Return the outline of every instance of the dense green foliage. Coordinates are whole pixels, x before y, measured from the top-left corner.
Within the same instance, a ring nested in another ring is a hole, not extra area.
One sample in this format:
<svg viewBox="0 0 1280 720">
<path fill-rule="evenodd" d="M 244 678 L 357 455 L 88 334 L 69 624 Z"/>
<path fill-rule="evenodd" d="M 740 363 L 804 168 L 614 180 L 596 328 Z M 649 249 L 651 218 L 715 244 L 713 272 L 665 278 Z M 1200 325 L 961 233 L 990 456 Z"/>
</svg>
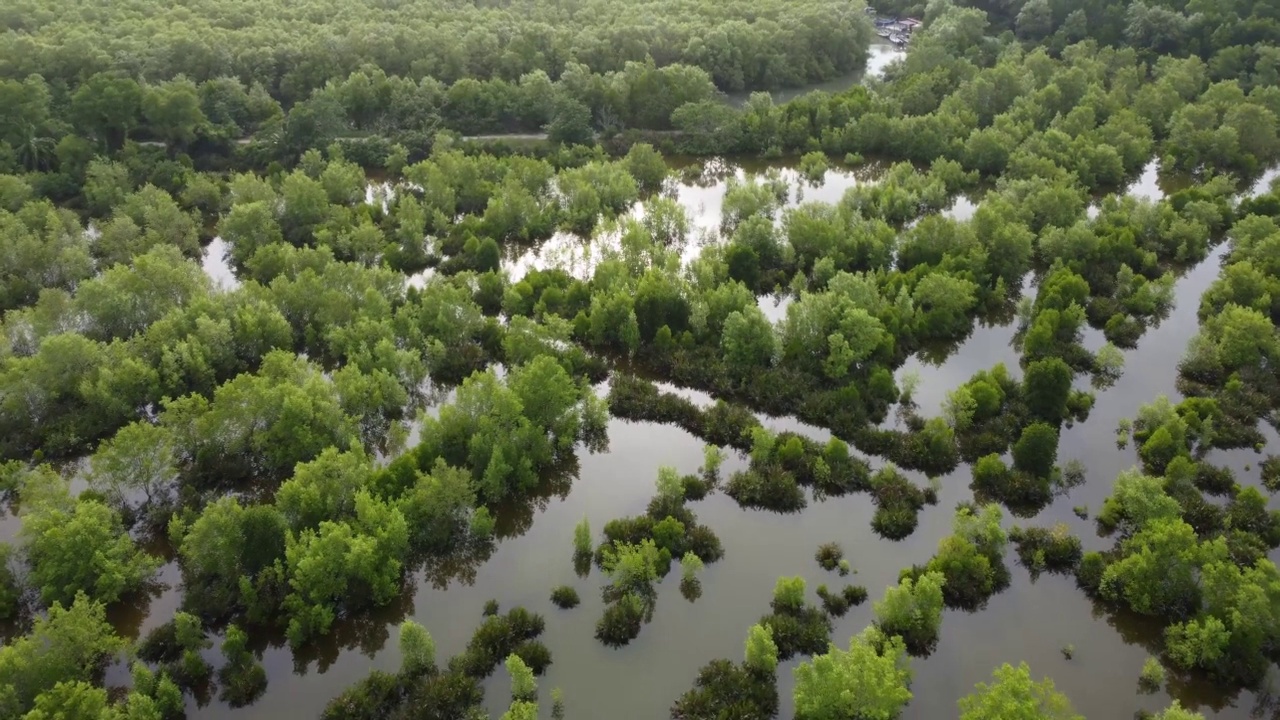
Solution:
<svg viewBox="0 0 1280 720">
<path fill-rule="evenodd" d="M 52 605 L 46 618 L 38 619 L 30 634 L 0 649 L 0 705 L 6 714 L 21 715 L 36 705 L 41 694 L 54 689 L 60 683 L 88 682 L 95 679 L 111 657 L 122 649 L 123 644 L 105 620 L 105 607 L 81 594 L 68 606 Z"/>
<path fill-rule="evenodd" d="M 896 637 L 885 637 L 873 629 L 851 638 L 848 652 L 831 645 L 827 653 L 815 656 L 811 662 L 799 665 L 795 671 L 796 683 L 795 696 L 796 716 L 797 720 L 835 720 L 839 718 L 856 718 L 860 720 L 893 720 L 911 698 L 911 670 L 902 641 Z"/>
<path fill-rule="evenodd" d="M 1024 663 L 1015 668 L 1006 663 L 992 674 L 995 681 L 991 684 L 979 683 L 975 693 L 960 699 L 960 720 L 1083 720 L 1081 716 L 1074 713 L 1067 698 L 1055 690 L 1052 680 L 1047 679 L 1037 682 L 1032 680 L 1029 667 Z"/>
<path fill-rule="evenodd" d="M 4 44 L 5 74 L 19 79 L 34 73 L 68 83 L 84 82 L 104 66 L 163 81 L 182 75 L 198 83 L 234 77 L 257 84 L 290 102 L 306 99 L 310 92 L 371 65 L 385 73 L 419 80 L 426 76 L 450 85 L 464 79 L 502 79 L 513 84 L 531 72 L 558 77 L 578 63 L 598 72 L 621 71 L 626 62 L 643 62 L 647 56 L 702 66 L 728 89 L 794 84 L 819 79 L 860 66 L 868 31 L 858 8 L 823 2 L 739 5 L 660 1 L 628 6 L 604 2 L 568 8 L 528 1 L 489 9 L 432 2 L 408 7 L 322 2 L 302 7 L 274 4 L 210 6 L 195 15 L 173 11 L 157 13 L 148 32 L 131 22 L 128 12 L 95 13 L 93 5 L 70 3 L 54 18 L 39 12 L 39 3 L 18 3 L 6 9 L 5 22 L 21 32 Z M 181 100 L 137 98 L 148 119 L 180 118 Z M 650 17 L 680 18 L 680 22 L 665 22 L 642 40 L 631 31 Z M 76 57 L 59 56 L 69 32 L 80 33 L 85 47 Z M 744 56 L 736 64 L 722 55 L 735 47 Z M 387 47 L 372 46 L 360 38 L 380 36 Z M 365 85 L 365 103 L 378 96 L 377 90 Z"/>
</svg>

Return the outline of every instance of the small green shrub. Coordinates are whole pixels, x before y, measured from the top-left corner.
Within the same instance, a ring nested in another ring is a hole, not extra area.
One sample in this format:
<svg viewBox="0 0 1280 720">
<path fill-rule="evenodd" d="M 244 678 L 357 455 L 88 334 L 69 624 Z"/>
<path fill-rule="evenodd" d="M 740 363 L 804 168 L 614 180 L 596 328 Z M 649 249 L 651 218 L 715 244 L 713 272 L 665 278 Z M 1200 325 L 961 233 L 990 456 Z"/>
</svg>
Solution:
<svg viewBox="0 0 1280 720">
<path fill-rule="evenodd" d="M 779 661 L 784 661 L 798 654 L 805 654 L 809 655 L 821 653 L 828 647 L 833 626 L 831 619 L 826 613 L 815 607 L 809 606 L 798 612 L 786 614 L 776 613 L 761 618 L 760 623 L 769 629 L 778 648 Z"/>
<path fill-rule="evenodd" d="M 808 504 L 804 493 L 798 484 L 795 475 L 775 465 L 768 465 L 758 470 L 754 468 L 733 473 L 725 488 L 725 493 L 735 500 L 741 507 L 764 509 L 782 513 L 800 512 Z"/>
<path fill-rule="evenodd" d="M 1102 578 L 1107 566 L 1106 560 L 1102 554 L 1094 551 L 1084 554 L 1076 570 L 1076 576 L 1077 584 L 1088 593 L 1096 595 L 1102 583 Z"/>
<path fill-rule="evenodd" d="M 1068 527 L 1062 522 L 1051 528 L 1014 528 L 1008 535 L 1015 545 L 1019 560 L 1024 566 L 1034 570 L 1047 570 L 1067 573 L 1075 570 L 1083 555 L 1082 546 L 1079 539 L 1071 535 Z"/>
<path fill-rule="evenodd" d="M 1142 668 L 1139 679 L 1139 686 L 1145 692 L 1153 692 L 1157 691 L 1164 685 L 1166 678 L 1166 670 L 1156 657 L 1148 657 L 1145 661 Z"/>
<path fill-rule="evenodd" d="M 847 585 L 837 594 L 830 591 L 826 585 L 820 585 L 817 589 L 817 594 L 822 601 L 825 612 L 832 618 L 838 618 L 846 614 L 849 608 L 865 602 L 868 596 L 867 590 L 860 586 Z"/>
<path fill-rule="evenodd" d="M 846 585 L 841 592 L 842 597 L 846 600 L 851 607 L 860 605 L 868 599 L 868 592 L 866 588 L 862 586 Z"/>
<path fill-rule="evenodd" d="M 638 636 L 645 614 L 643 601 L 634 594 L 626 594 L 607 607 L 604 614 L 597 624 L 595 637 L 603 643 L 612 647 L 622 647 Z"/>
<path fill-rule="evenodd" d="M 825 154 L 820 151 L 815 151 L 804 154 L 801 158 L 798 169 L 801 175 L 807 180 L 815 183 L 821 181 L 829 168 L 828 162 Z"/>
<path fill-rule="evenodd" d="M 831 571 L 836 570 L 840 562 L 844 559 L 841 547 L 836 542 L 830 542 L 820 546 L 815 554 L 815 558 L 821 568 L 827 571 Z"/>
<path fill-rule="evenodd" d="M 877 506 L 877 511 L 873 517 L 872 526 L 877 533 L 890 540 L 900 540 L 910 535 L 918 525 L 918 513 L 928 501 L 927 493 L 910 482 L 908 478 L 894 467 L 888 466 L 876 472 L 870 480 L 873 498 Z"/>
<path fill-rule="evenodd" d="M 551 598 L 552 603 L 562 609 L 570 609 L 580 605 L 580 598 L 578 593 L 574 587 L 563 585 L 556 588 L 552 591 Z"/>
</svg>

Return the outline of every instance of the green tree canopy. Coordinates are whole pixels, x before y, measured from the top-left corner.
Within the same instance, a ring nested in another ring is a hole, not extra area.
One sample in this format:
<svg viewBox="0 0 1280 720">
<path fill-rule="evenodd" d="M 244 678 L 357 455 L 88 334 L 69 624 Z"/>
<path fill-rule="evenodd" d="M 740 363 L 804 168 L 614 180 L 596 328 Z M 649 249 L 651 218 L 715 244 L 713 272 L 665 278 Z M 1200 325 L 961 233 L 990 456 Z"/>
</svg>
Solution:
<svg viewBox="0 0 1280 720">
<path fill-rule="evenodd" d="M 1015 668 L 1007 663 L 993 672 L 994 683 L 979 683 L 975 692 L 959 700 L 961 720 L 1083 720 L 1083 716 L 1076 714 L 1065 695 L 1055 690 L 1052 680 L 1046 678 L 1038 682 L 1032 680 L 1029 668 L 1025 662 Z"/>
<path fill-rule="evenodd" d="M 900 638 L 883 636 L 871 628 L 850 639 L 849 651 L 844 651 L 832 645 L 826 654 L 814 656 L 810 662 L 800 664 L 795 671 L 796 684 L 794 694 L 797 720 L 891 720 L 897 718 L 912 696 L 910 689 L 911 673 L 905 648 Z"/>
</svg>

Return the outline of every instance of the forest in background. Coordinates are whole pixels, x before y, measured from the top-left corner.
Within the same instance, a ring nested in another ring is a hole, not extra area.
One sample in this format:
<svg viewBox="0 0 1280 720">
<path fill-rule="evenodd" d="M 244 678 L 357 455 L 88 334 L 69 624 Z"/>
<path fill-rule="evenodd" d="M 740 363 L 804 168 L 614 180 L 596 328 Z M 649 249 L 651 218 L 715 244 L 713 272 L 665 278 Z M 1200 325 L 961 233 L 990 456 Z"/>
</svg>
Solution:
<svg viewBox="0 0 1280 720">
<path fill-rule="evenodd" d="M 777 713 L 776 663 L 798 655 L 796 717 L 895 718 L 912 697 L 910 661 L 937 644 L 943 608 L 978 608 L 1008 583 L 1007 548 L 1028 568 L 1073 574 L 1083 593 L 1161 624 L 1165 648 L 1142 677 L 1159 686 L 1167 669 L 1227 686 L 1258 687 L 1280 649 L 1280 572 L 1267 557 L 1280 543 L 1280 518 L 1260 490 L 1280 487 L 1280 459 L 1262 461 L 1257 483 L 1204 460 L 1210 449 L 1259 448 L 1280 399 L 1280 194 L 1238 195 L 1280 156 L 1280 12 L 1268 3 L 952 4 L 879 8 L 919 14 L 927 23 L 883 80 L 776 104 L 764 93 L 735 108 L 721 92 L 803 85 L 860 70 L 872 33 L 862 6 L 848 3 L 518 3 L 503 5 L 217 3 L 194 7 L 18 1 L 0 11 L 0 248 L 0 485 L 22 524 L 15 544 L 0 547 L 0 616 L 11 620 L 0 656 L 0 717 L 174 718 L 217 693 L 233 707 L 254 701 L 268 685 L 248 638 L 270 629 L 297 649 L 400 598 L 410 577 L 462 577 L 533 523 L 539 500 L 573 477 L 577 453 L 604 450 L 608 416 L 676 424 L 709 444 L 698 474 L 661 470 L 647 512 L 576 533 L 573 562 L 608 578 L 597 638 L 610 646 L 630 643 L 653 615 L 656 582 L 678 563 L 688 594 L 725 549 L 689 506 L 716 491 L 746 507 L 798 513 L 813 499 L 866 492 L 880 536 L 906 538 L 938 488 L 916 484 L 898 468 L 936 477 L 970 464 L 975 503 L 956 509 L 952 535 L 875 604 L 876 623 L 842 648 L 829 646 L 832 620 L 868 598 L 867 588 L 819 589 L 821 607 L 807 603 L 803 580 L 779 579 L 769 613 L 748 631 L 743 661 L 713 660 L 672 708 L 672 718 L 771 717 Z M 1119 433 L 1138 454 L 1096 519 L 1115 547 L 1092 553 L 1057 528 L 1004 528 L 1004 511 L 1028 518 L 1082 478 L 1056 451 L 1063 425 L 1087 421 L 1094 394 L 1123 373 L 1123 352 L 1169 312 L 1175 278 L 1221 243 L 1231 243 L 1178 373 L 1182 402 L 1152 398 Z M 474 717 L 483 698 L 480 682 L 504 662 L 513 679 L 510 719 L 537 716 L 536 676 L 551 662 L 537 613 L 492 607 L 464 653 L 437 664 L 430 634 L 410 621 L 401 628 L 402 670 L 374 674 L 333 701 L 326 717 Z M 851 188 L 840 201 L 782 209 L 789 189 L 776 174 L 729 183 L 716 241 L 682 265 L 690 219 L 666 193 L 670 172 L 662 154 L 801 156 L 804 175 L 880 157 L 891 165 L 879 182 Z M 940 417 L 923 417 L 895 373 L 911 355 L 953 347 L 980 321 L 1014 316 L 1021 368 L 991 367 L 953 390 Z M 136 644 L 117 636 L 104 611 L 154 582 L 158 540 L 181 566 L 183 611 Z M 502 258 L 560 232 L 618 238 L 586 278 L 553 268 L 510 277 Z M 1013 701 L 1031 717 L 1072 717 L 1067 699 L 1012 665 L 959 704 L 966 720 Z M 1153 158 L 1191 184 L 1155 203 L 1115 194 Z M 195 261 L 215 234 L 227 243 L 238 286 L 216 289 Z M 762 428 L 755 413 L 797 417 L 836 435 L 828 444 Z M 521 148 L 459 136 L 545 130 L 548 141 Z M 702 409 L 644 377 L 711 392 L 718 403 Z M 130 688 L 108 695 L 102 670 L 128 657 Z M 782 322 L 769 322 L 756 299 L 777 292 L 793 298 Z M 972 219 L 940 215 L 960 192 L 982 193 Z M 455 389 L 408 446 L 408 421 Z M 366 195 L 371 172 L 396 189 L 383 200 Z M 726 453 L 747 457 L 747 470 L 720 473 Z M 822 547 L 817 561 L 839 569 L 843 550 Z M 205 657 L 215 635 L 222 636 L 219 670 Z M 1083 346 L 1088 327 L 1106 337 L 1100 350 Z M 1033 299 L 1019 296 L 1027 272 L 1039 287 Z M 428 267 L 436 273 L 419 287 L 405 277 Z"/>
</svg>

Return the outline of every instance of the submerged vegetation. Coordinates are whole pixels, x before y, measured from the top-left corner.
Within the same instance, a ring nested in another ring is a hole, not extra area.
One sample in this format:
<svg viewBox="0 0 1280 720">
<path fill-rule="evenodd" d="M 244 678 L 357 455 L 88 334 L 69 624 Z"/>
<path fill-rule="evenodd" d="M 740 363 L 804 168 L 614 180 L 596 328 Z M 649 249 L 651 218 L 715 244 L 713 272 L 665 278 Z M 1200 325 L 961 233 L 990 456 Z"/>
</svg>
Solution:
<svg viewBox="0 0 1280 720">
<path fill-rule="evenodd" d="M 888 1 L 877 13 L 923 18 L 906 51 L 875 80 L 778 102 L 762 91 L 832 81 L 865 70 L 874 24 L 862 4 L 828 0 L 448 3 L 218 2 L 176 6 L 12 0 L 0 16 L 0 528 L 0 717 L 174 718 L 214 700 L 237 709 L 282 686 L 263 662 L 269 648 L 287 644 L 299 673 L 351 646 L 372 657 L 398 624 L 401 666 L 331 690 L 323 718 L 483 717 L 485 680 L 502 664 L 512 679 L 506 720 L 565 715 L 565 697 L 536 687 L 551 662 L 541 615 L 490 600 L 465 651 L 438 663 L 431 633 L 407 616 L 418 584 L 470 584 L 501 542 L 519 542 L 554 497 L 567 498 L 586 455 L 607 452 L 618 421 L 673 424 L 705 446 L 700 469 L 660 466 L 652 499 L 556 535 L 580 579 L 599 568 L 604 608 L 594 635 L 611 648 L 630 644 L 654 618 L 662 583 L 677 561 L 686 613 L 714 612 L 726 553 L 741 553 L 698 519 L 737 504 L 764 527 L 836 499 L 866 508 L 874 534 L 806 539 L 823 572 L 873 574 L 866 553 L 897 551 L 922 522 L 953 521 L 932 557 L 874 586 L 818 587 L 812 604 L 804 577 L 778 577 L 768 613 L 748 629 L 743 660 L 711 660 L 670 709 L 672 718 L 775 718 L 778 664 L 795 658 L 795 717 L 892 720 L 926 687 L 912 686 L 911 658 L 931 654 L 960 610 L 977 612 L 1014 581 L 1006 551 L 1039 583 L 1043 572 L 1072 576 L 1100 614 L 1152 629 L 1138 689 L 1172 694 L 1166 720 L 1192 718 L 1189 687 L 1258 691 L 1256 715 L 1274 711 L 1265 683 L 1280 650 L 1280 516 L 1264 493 L 1280 489 L 1274 434 L 1280 395 L 1280 189 L 1253 183 L 1280 158 L 1280 21 L 1269 3 Z M 1135 466 L 1112 477 L 1085 476 L 1091 449 L 1069 441 L 1126 375 L 1148 332 L 1188 306 L 1176 374 L 1158 397 L 1136 398 L 1115 438 Z M 1011 658 L 958 704 L 960 717 L 1080 717 L 1052 681 Z M 913 363 L 940 365 L 980 327 L 1009 327 L 1009 352 L 925 396 Z M 710 217 L 694 216 L 678 187 L 717 187 Z M 864 612 L 871 624 L 843 645 L 831 642 L 836 619 Z M 1125 190 L 1146 171 L 1179 179 L 1154 198 Z M 140 640 L 139 617 L 166 587 L 173 601 Z M 1066 523 L 1064 495 L 1110 482 Z M 1190 269 L 1215 274 L 1199 298 L 1178 296 Z M 792 167 L 739 173 L 740 157 L 761 156 Z M 549 597 L 561 609 L 579 605 L 578 589 L 562 584 Z M 837 173 L 850 184 L 838 198 L 822 191 Z M 432 605 L 425 622 L 458 624 Z"/>
</svg>

